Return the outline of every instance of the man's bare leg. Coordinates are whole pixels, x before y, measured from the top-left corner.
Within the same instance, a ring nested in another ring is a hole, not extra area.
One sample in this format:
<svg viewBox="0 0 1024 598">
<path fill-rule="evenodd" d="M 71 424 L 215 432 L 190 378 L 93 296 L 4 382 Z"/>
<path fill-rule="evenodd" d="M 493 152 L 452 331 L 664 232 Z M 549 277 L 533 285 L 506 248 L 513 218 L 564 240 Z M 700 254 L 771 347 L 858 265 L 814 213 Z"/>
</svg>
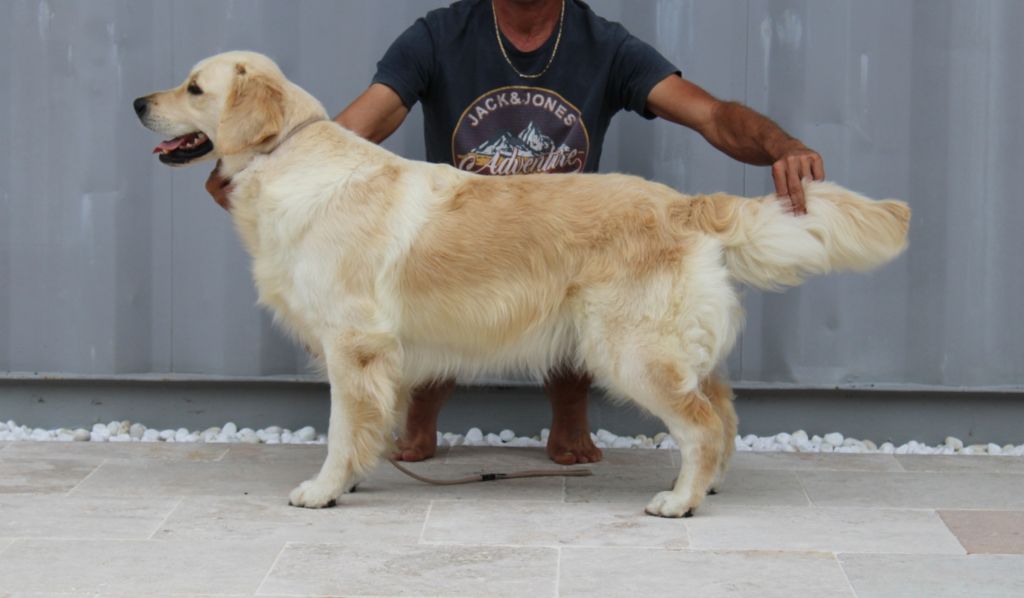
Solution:
<svg viewBox="0 0 1024 598">
<path fill-rule="evenodd" d="M 588 392 L 591 382 L 588 375 L 565 369 L 559 368 L 550 371 L 545 382 L 545 389 L 552 406 L 552 423 L 547 444 L 547 451 L 550 458 L 557 463 L 567 465 L 582 463 L 594 463 L 602 460 L 602 451 L 592 442 L 587 418 Z"/>
<path fill-rule="evenodd" d="M 398 449 L 393 458 L 402 461 L 421 461 L 435 456 L 437 441 L 437 418 L 444 402 L 452 393 L 456 384 L 454 379 L 430 383 L 413 391 L 403 433 L 396 444 Z"/>
</svg>

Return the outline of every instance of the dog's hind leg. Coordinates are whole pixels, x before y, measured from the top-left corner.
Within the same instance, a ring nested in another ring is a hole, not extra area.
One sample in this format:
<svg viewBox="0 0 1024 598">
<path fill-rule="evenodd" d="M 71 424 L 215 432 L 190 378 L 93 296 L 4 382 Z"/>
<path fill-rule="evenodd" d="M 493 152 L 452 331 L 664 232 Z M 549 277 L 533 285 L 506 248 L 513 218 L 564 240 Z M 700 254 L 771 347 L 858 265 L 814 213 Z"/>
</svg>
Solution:
<svg viewBox="0 0 1024 598">
<path fill-rule="evenodd" d="M 588 368 L 600 383 L 614 394 L 629 398 L 662 420 L 682 451 L 682 467 L 672 490 L 657 494 L 645 510 L 650 514 L 667 517 L 691 516 L 722 472 L 723 460 L 729 453 L 725 443 L 735 432 L 735 415 L 728 401 L 728 393 L 708 379 L 732 342 L 733 324 L 732 314 L 736 299 L 730 288 L 721 285 L 719 294 L 699 295 L 715 290 L 714 282 L 691 277 L 689 288 L 691 293 L 676 305 L 643 288 L 629 294 L 621 301 L 592 301 L 580 324 L 580 352 Z M 664 285 L 670 298 L 684 293 L 679 286 Z M 633 307 L 639 315 L 627 313 L 621 306 Z"/>
<path fill-rule="evenodd" d="M 339 496 L 354 487 L 377 462 L 390 441 L 396 418 L 401 362 L 401 347 L 393 336 L 381 333 L 351 332 L 332 336 L 323 346 L 331 393 L 331 409 L 327 442 L 328 454 L 317 478 L 304 482 L 290 493 L 290 505 L 315 508 L 331 506 Z"/>
<path fill-rule="evenodd" d="M 738 419 L 734 407 L 732 390 L 728 382 L 723 376 L 712 374 L 702 381 L 701 390 L 707 396 L 716 412 L 722 421 L 722 446 L 723 450 L 716 479 L 709 491 L 710 495 L 717 493 L 718 487 L 722 482 L 729 462 L 735 450 L 735 439 L 738 428 Z"/>
<path fill-rule="evenodd" d="M 644 509 L 648 514 L 665 517 L 688 517 L 699 506 L 719 475 L 723 456 L 722 440 L 726 424 L 708 396 L 698 388 L 688 389 L 679 365 L 663 361 L 652 361 L 645 365 L 649 375 L 645 385 L 650 391 L 650 396 L 642 398 L 642 404 L 662 420 L 679 445 L 682 456 L 682 467 L 672 490 L 658 493 Z"/>
</svg>

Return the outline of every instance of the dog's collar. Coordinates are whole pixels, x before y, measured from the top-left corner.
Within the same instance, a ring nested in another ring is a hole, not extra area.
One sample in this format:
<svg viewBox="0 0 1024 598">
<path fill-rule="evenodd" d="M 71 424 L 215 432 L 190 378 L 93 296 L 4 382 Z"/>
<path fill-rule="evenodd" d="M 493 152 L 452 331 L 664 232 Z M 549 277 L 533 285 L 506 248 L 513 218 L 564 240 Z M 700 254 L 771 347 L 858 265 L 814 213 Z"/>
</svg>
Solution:
<svg viewBox="0 0 1024 598">
<path fill-rule="evenodd" d="M 274 147 L 269 153 L 272 153 L 296 134 L 305 128 L 315 123 L 329 120 L 325 117 L 321 116 L 314 116 L 301 123 L 289 131 Z"/>
</svg>

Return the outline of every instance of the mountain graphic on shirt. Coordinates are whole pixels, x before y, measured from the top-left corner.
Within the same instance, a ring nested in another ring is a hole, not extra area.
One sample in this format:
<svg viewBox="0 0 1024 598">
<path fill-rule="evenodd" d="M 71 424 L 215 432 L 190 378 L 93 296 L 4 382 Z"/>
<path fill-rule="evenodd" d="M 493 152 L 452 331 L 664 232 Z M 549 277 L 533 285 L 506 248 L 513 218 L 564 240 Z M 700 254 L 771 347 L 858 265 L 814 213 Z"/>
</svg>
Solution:
<svg viewBox="0 0 1024 598">
<path fill-rule="evenodd" d="M 473 148 L 468 153 L 487 156 L 509 156 L 516 155 L 528 158 L 551 152 L 556 148 L 553 140 L 539 131 L 532 121 L 517 136 L 506 130 Z"/>
<path fill-rule="evenodd" d="M 534 152 L 545 153 L 554 150 L 554 141 L 549 137 L 543 134 L 537 129 L 532 120 L 525 129 L 519 133 L 517 137 L 528 147 Z"/>
</svg>

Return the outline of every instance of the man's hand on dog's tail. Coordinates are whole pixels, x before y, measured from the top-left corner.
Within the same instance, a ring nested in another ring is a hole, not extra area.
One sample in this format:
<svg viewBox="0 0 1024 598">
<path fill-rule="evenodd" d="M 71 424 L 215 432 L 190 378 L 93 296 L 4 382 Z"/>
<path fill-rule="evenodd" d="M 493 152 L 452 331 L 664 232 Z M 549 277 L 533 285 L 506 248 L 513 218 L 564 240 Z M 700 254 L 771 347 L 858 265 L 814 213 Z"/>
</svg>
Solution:
<svg viewBox="0 0 1024 598">
<path fill-rule="evenodd" d="M 806 214 L 806 200 L 803 187 L 803 180 L 807 179 L 821 181 L 825 178 L 824 169 L 822 157 L 816 152 L 797 141 L 795 146 L 787 151 L 777 160 L 773 163 L 771 168 L 777 197 L 789 199 L 792 213 L 797 215 Z"/>
<path fill-rule="evenodd" d="M 206 191 L 214 198 L 216 203 L 226 211 L 230 211 L 230 201 L 229 196 L 232 190 L 231 182 L 230 178 L 225 178 L 220 175 L 219 171 L 221 164 L 218 159 L 217 165 L 210 174 L 205 184 Z"/>
</svg>

